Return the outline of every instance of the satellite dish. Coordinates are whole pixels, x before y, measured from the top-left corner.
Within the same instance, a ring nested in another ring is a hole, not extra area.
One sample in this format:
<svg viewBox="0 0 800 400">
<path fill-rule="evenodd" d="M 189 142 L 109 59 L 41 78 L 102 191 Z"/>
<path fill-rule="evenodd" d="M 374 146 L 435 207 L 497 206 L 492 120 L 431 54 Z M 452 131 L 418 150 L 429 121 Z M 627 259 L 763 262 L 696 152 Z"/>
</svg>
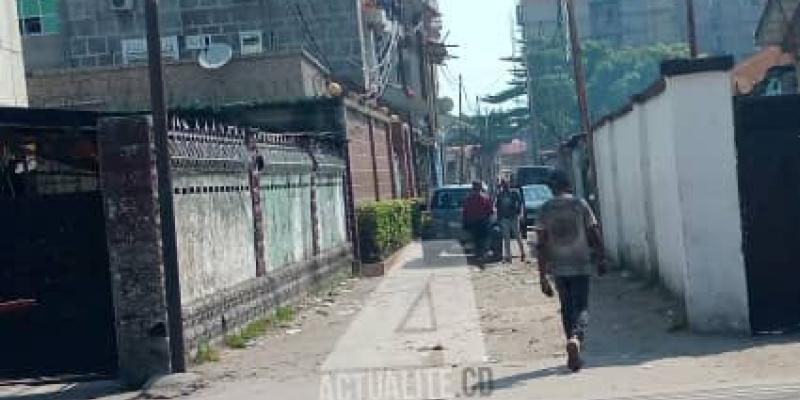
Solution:
<svg viewBox="0 0 800 400">
<path fill-rule="evenodd" d="M 211 44 L 198 55 L 198 62 L 201 67 L 205 69 L 218 69 L 225 65 L 232 59 L 233 51 L 230 45 L 219 43 Z"/>
</svg>

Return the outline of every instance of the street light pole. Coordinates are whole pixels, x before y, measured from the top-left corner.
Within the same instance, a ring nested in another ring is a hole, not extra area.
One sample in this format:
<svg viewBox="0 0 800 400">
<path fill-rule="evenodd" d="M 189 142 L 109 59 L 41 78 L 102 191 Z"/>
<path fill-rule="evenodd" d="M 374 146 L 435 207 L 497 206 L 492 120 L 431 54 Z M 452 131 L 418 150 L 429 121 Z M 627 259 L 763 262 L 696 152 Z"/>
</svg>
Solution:
<svg viewBox="0 0 800 400">
<path fill-rule="evenodd" d="M 162 252 L 165 278 L 168 327 L 172 373 L 177 373 L 186 371 L 179 276 L 175 220 L 169 150 L 168 143 L 167 108 L 166 104 L 158 9 L 158 0 L 145 0 L 146 35 L 147 43 L 151 109 L 156 158 L 157 181 L 161 228 Z"/>
<path fill-rule="evenodd" d="M 696 33 L 696 25 L 694 8 L 694 4 L 693 0 L 686 0 L 687 16 L 686 14 L 687 22 L 687 39 L 690 50 L 690 54 L 692 59 L 697 58 L 699 53 Z"/>
</svg>

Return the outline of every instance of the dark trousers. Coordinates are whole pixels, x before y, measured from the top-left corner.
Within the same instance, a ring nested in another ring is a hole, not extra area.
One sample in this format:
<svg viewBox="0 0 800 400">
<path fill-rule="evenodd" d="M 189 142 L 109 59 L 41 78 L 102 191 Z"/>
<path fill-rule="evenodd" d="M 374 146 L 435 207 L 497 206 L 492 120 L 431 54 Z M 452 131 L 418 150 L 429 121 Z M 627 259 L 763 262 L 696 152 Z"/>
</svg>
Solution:
<svg viewBox="0 0 800 400">
<path fill-rule="evenodd" d="M 481 257 L 485 255 L 487 238 L 489 234 L 489 222 L 488 219 L 473 221 L 463 223 L 470 236 L 474 246 L 474 252 L 476 256 Z"/>
<path fill-rule="evenodd" d="M 589 276 L 576 276 L 574 277 L 556 277 L 555 282 L 558 293 L 561 306 L 562 321 L 565 334 L 568 339 L 576 337 L 583 343 L 589 320 L 588 306 L 589 288 Z"/>
</svg>

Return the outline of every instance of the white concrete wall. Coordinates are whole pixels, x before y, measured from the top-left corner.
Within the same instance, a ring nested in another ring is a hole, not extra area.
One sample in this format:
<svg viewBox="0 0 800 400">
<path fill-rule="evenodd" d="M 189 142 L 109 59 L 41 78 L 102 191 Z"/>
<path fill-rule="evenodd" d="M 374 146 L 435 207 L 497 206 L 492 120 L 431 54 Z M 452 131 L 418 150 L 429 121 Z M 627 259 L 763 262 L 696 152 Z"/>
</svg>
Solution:
<svg viewBox="0 0 800 400">
<path fill-rule="evenodd" d="M 572 149 L 570 158 L 571 164 L 570 168 L 573 172 L 572 180 L 575 192 L 576 195 L 584 198 L 587 196 L 582 168 L 586 162 L 585 146 L 579 145 Z"/>
<path fill-rule="evenodd" d="M 646 119 L 647 155 L 650 164 L 649 179 L 651 183 L 649 196 L 653 209 L 653 224 L 654 240 L 658 257 L 658 274 L 662 282 L 674 293 L 683 298 L 686 268 L 685 253 L 683 242 L 683 226 L 678 188 L 677 170 L 675 164 L 674 145 L 672 135 L 673 130 L 672 107 L 668 94 L 664 93 L 641 105 L 642 118 Z"/>
<path fill-rule="evenodd" d="M 746 277 L 743 253 L 732 99 L 729 74 L 721 72 L 706 72 L 697 74 L 678 76 L 667 81 L 667 91 L 672 99 L 676 162 L 678 172 L 687 266 L 686 303 L 690 324 L 700 330 L 711 331 L 746 331 L 750 329 Z"/>
<path fill-rule="evenodd" d="M 649 281 L 653 281 L 657 280 L 659 275 L 658 266 L 658 251 L 655 236 L 655 213 L 653 201 L 653 187 L 654 183 L 651 177 L 652 170 L 650 152 L 650 127 L 648 126 L 647 111 L 647 104 L 635 103 L 634 105 L 635 117 L 639 134 L 639 154 L 640 170 L 639 177 L 644 198 L 643 210 L 645 219 L 644 222 L 646 249 L 645 248 L 647 262 L 645 270 L 645 278 Z"/>
<path fill-rule="evenodd" d="M 1 0 L 0 5 L 0 106 L 15 106 L 22 107 L 27 106 L 27 95 L 22 50 L 17 21 L 16 0 Z"/>
<path fill-rule="evenodd" d="M 644 275 L 649 275 L 649 261 L 647 255 L 647 221 L 645 213 L 646 194 L 643 188 L 641 173 L 641 162 L 638 109 L 634 108 L 627 116 L 616 121 L 614 125 L 614 136 L 616 148 L 618 190 L 622 230 L 623 234 L 620 246 L 620 251 L 623 265 L 626 265 Z"/>
<path fill-rule="evenodd" d="M 604 244 L 611 262 L 618 263 L 618 231 L 617 224 L 619 220 L 616 214 L 616 206 L 617 200 L 614 194 L 613 186 L 614 187 L 612 170 L 611 165 L 610 136 L 611 132 L 610 125 L 606 124 L 598 129 L 595 133 L 594 137 L 595 143 L 595 154 L 600 205 L 600 215 L 602 223 Z"/>
<path fill-rule="evenodd" d="M 733 105 L 728 73 L 721 71 L 711 71 L 665 78 L 666 91 L 632 107 L 631 111 L 603 125 L 596 130 L 594 143 L 598 170 L 598 180 L 605 240 L 614 261 L 652 277 L 657 277 L 684 302 L 690 326 L 696 331 L 715 332 L 750 332 L 747 287 L 743 252 L 734 132 Z"/>
</svg>

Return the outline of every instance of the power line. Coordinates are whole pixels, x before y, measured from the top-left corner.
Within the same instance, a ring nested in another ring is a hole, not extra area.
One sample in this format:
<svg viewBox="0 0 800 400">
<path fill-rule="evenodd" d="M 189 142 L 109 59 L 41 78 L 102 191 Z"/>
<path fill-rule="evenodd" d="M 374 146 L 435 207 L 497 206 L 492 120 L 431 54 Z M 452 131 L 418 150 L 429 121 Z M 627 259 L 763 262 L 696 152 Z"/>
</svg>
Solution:
<svg viewBox="0 0 800 400">
<path fill-rule="evenodd" d="M 295 9 L 297 16 L 301 23 L 303 27 L 305 33 L 308 37 L 314 50 L 317 54 L 317 55 L 330 71 L 333 74 L 335 74 L 333 67 L 325 52 L 323 52 L 317 41 L 315 36 L 311 31 L 299 4 L 295 4 Z"/>
</svg>

